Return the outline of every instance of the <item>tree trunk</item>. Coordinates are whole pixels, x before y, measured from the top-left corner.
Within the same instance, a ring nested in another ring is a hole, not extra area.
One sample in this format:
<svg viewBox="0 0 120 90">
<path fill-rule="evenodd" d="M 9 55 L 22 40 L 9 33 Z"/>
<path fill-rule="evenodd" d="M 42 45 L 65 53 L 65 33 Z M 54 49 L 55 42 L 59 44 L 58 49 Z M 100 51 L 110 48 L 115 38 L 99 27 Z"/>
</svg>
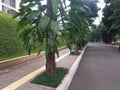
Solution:
<svg viewBox="0 0 120 90">
<path fill-rule="evenodd" d="M 51 0 L 47 0 L 47 15 L 52 17 L 53 13 L 53 10 Z"/>
<path fill-rule="evenodd" d="M 78 54 L 79 52 L 79 46 L 77 42 L 75 45 L 75 49 L 74 50 L 75 54 Z"/>
<path fill-rule="evenodd" d="M 79 44 L 79 50 L 83 49 L 82 48 L 82 44 Z"/>
<path fill-rule="evenodd" d="M 46 70 L 47 74 L 54 75 L 56 72 L 56 68 L 55 57 L 55 53 L 54 53 L 50 51 L 49 51 L 47 55 L 46 68 Z"/>
<path fill-rule="evenodd" d="M 55 56 L 55 51 L 53 50 L 52 52 L 51 49 L 48 45 L 48 50 L 49 50 L 47 54 L 46 52 L 46 60 L 47 58 L 46 65 L 46 70 L 47 74 L 54 75 L 56 73 L 56 69 Z M 51 0 L 47 0 L 47 14 L 50 18 L 52 21 L 53 11 Z M 48 43 L 48 39 L 49 37 L 50 38 L 48 34 L 47 35 L 48 38 L 46 39 L 46 45 Z"/>
</svg>

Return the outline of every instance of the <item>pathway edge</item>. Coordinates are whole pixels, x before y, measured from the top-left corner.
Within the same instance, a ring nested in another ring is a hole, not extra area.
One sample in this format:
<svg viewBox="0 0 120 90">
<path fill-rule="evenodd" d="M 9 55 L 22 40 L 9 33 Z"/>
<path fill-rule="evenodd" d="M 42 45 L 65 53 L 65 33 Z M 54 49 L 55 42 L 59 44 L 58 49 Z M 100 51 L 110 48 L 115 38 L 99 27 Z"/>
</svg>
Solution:
<svg viewBox="0 0 120 90">
<path fill-rule="evenodd" d="M 74 76 L 77 69 L 82 58 L 87 47 L 87 44 L 84 49 L 83 49 L 81 53 L 75 61 L 71 67 L 70 66 L 69 72 L 65 77 L 62 82 L 56 89 L 57 90 L 68 90 L 68 88 L 70 85 Z"/>
</svg>

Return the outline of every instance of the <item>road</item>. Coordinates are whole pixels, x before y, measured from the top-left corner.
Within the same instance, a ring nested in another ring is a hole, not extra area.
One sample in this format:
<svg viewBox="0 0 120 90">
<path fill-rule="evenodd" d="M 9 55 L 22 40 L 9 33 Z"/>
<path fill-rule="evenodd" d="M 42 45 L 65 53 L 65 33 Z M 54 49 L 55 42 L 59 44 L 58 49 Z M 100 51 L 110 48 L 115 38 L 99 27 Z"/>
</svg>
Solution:
<svg viewBox="0 0 120 90">
<path fill-rule="evenodd" d="M 120 90 L 120 54 L 117 48 L 107 45 L 101 44 L 97 44 L 98 43 L 94 44 L 89 44 L 81 61 L 81 63 L 80 63 L 76 73 L 69 88 L 69 90 Z"/>
</svg>

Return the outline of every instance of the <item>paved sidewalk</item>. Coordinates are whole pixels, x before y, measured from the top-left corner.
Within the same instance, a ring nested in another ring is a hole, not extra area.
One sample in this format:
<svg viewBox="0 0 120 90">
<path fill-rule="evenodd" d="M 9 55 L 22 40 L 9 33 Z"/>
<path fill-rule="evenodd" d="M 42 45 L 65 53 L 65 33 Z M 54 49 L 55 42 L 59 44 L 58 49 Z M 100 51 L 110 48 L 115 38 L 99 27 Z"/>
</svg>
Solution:
<svg viewBox="0 0 120 90">
<path fill-rule="evenodd" d="M 44 65 L 45 65 L 45 61 L 46 61 L 44 56 L 43 56 L 39 58 L 34 60 L 23 63 L 10 68 L 5 70 L 1 71 L 3 73 L 0 73 L 0 90 L 1 90 L 11 84 L 15 82 L 23 77 L 36 70 L 40 68 Z M 17 88 L 16 90 L 49 90 L 53 89 L 53 88 L 42 86 L 34 84 L 31 84 L 29 80 L 28 82 Z M 57 66 L 60 67 L 64 67 L 69 69 L 74 61 L 76 60 L 77 56 L 74 56 L 70 55 L 68 56 L 67 56 L 57 63 Z M 63 49 L 65 50 L 60 51 L 60 57 L 69 52 L 69 50 L 67 49 Z"/>
<path fill-rule="evenodd" d="M 69 88 L 69 90 L 120 90 L 120 54 L 117 48 L 111 46 L 107 46 L 102 44 L 97 44 L 97 43 L 95 44 L 89 44 L 83 57 L 83 58 L 80 63 L 76 73 Z"/>
<path fill-rule="evenodd" d="M 20 87 L 15 90 L 55 90 L 55 88 L 49 87 L 44 86 L 40 85 L 33 84 L 29 82 L 26 83 Z M 69 69 L 75 60 L 76 60 L 77 56 L 69 55 L 71 56 L 68 56 L 63 59 L 57 63 L 57 67 L 61 67 L 68 68 Z"/>
</svg>

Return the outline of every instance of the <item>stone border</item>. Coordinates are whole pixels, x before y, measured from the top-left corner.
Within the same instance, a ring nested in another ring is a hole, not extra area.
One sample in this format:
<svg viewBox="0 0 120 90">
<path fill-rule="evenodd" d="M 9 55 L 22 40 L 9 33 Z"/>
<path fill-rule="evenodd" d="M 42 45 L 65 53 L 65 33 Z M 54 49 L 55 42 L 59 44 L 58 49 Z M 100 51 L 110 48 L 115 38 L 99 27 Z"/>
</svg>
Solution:
<svg viewBox="0 0 120 90">
<path fill-rule="evenodd" d="M 87 46 L 82 50 L 82 52 L 81 53 L 75 61 L 75 62 L 72 63 L 74 64 L 70 67 L 69 72 L 65 77 L 62 82 L 56 89 L 57 90 L 68 90 L 68 89 L 73 78 L 77 69 L 82 58 Z"/>
<path fill-rule="evenodd" d="M 44 51 L 39 54 L 41 55 L 34 54 L 23 56 L 17 58 L 9 59 L 4 61 L 0 61 L 0 70 L 6 69 L 13 66 L 18 65 L 18 64 L 26 62 L 40 57 L 43 56 L 44 56 L 45 52 Z M 66 48 L 67 47 L 63 47 L 58 50 L 62 50 Z"/>
</svg>

